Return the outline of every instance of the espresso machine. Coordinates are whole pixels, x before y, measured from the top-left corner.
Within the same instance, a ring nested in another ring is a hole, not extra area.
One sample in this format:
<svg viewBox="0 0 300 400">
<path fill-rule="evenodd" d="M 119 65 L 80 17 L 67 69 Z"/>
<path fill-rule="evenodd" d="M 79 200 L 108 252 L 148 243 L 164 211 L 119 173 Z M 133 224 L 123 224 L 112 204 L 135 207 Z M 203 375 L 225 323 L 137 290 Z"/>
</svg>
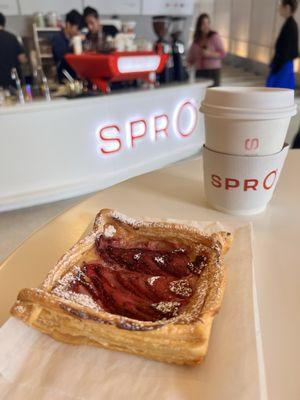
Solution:
<svg viewBox="0 0 300 400">
<path fill-rule="evenodd" d="M 154 50 L 158 53 L 168 54 L 169 56 L 168 61 L 165 68 L 157 77 L 159 83 L 171 83 L 174 79 L 174 69 L 172 53 L 172 44 L 169 38 L 172 22 L 172 18 L 168 16 L 155 16 L 152 18 L 153 26 L 153 30 L 157 36 L 157 40 L 154 45 Z"/>
<path fill-rule="evenodd" d="M 186 17 L 172 17 L 171 34 L 172 42 L 171 40 L 172 51 L 171 51 L 173 59 L 173 77 L 174 81 L 178 81 L 180 82 L 188 80 L 188 74 L 185 65 L 185 47 L 183 42 L 181 39 L 182 34 L 184 29 L 184 25 L 186 21 Z"/>
</svg>

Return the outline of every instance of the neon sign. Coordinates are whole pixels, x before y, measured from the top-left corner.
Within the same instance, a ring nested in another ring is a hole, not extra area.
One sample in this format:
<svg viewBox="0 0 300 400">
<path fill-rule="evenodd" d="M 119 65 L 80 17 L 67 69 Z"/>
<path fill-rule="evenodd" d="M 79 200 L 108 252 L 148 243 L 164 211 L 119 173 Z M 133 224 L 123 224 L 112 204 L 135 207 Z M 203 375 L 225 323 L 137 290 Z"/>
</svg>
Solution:
<svg viewBox="0 0 300 400">
<path fill-rule="evenodd" d="M 189 137 L 196 132 L 198 124 L 198 112 L 196 104 L 193 100 L 185 100 L 176 107 L 172 115 L 163 112 L 150 115 L 148 118 L 140 117 L 129 119 L 125 124 L 115 123 L 104 124 L 98 128 L 96 134 L 98 145 L 97 151 L 101 155 L 106 155 L 118 153 L 124 149 L 136 149 L 147 138 L 154 142 L 167 139 L 174 135 L 178 138 L 185 138 Z"/>
</svg>

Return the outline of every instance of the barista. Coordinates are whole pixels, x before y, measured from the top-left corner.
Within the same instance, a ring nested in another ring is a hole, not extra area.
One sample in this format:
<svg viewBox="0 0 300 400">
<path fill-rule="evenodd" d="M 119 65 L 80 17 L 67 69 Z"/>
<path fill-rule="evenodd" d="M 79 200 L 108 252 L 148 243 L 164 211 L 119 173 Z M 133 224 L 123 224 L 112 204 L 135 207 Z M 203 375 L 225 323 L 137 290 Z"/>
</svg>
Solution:
<svg viewBox="0 0 300 400">
<path fill-rule="evenodd" d="M 14 82 L 11 77 L 11 70 L 14 68 L 18 69 L 21 64 L 26 63 L 27 60 L 23 48 L 19 42 L 16 36 L 9 32 L 5 31 L 6 20 L 5 16 L 0 12 L 0 87 L 7 88 L 10 86 L 14 86 Z"/>
<path fill-rule="evenodd" d="M 88 31 L 84 45 L 85 46 L 85 50 L 90 51 L 94 51 L 99 52 L 103 48 L 104 42 L 104 36 L 99 16 L 97 10 L 91 7 L 85 7 L 83 15 L 84 22 L 88 29 Z"/>
<path fill-rule="evenodd" d="M 71 10 L 66 16 L 65 25 L 64 29 L 63 29 L 53 37 L 52 42 L 52 47 L 53 57 L 56 65 L 58 78 L 60 82 L 63 82 L 65 78 L 63 72 L 65 70 L 74 78 L 76 78 L 76 73 L 67 62 L 64 57 L 67 53 L 72 53 L 72 39 L 76 36 L 80 34 L 80 29 L 82 22 L 82 17 L 80 13 L 76 10 Z"/>
</svg>

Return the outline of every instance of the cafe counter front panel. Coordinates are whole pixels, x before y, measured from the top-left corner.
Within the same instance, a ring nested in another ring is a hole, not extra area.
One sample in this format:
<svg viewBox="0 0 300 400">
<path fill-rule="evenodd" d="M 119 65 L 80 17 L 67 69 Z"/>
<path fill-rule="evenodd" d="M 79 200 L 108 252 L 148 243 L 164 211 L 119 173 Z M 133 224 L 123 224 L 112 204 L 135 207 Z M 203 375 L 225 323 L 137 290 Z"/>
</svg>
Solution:
<svg viewBox="0 0 300 400">
<path fill-rule="evenodd" d="M 164 166 L 198 153 L 204 143 L 204 130 L 203 119 L 198 110 L 208 82 L 200 82 L 150 90 L 115 94 L 93 98 L 70 100 L 66 99 L 7 107 L 0 110 L 0 211 L 29 206 L 76 196 L 102 189 L 129 178 Z"/>
</svg>

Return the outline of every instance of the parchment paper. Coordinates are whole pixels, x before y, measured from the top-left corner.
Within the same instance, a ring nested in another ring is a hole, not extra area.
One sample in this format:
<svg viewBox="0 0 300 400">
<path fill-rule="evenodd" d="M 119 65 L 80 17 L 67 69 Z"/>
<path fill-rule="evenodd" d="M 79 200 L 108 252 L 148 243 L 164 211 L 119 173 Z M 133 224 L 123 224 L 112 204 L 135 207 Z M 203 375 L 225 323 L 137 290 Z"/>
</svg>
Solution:
<svg viewBox="0 0 300 400">
<path fill-rule="evenodd" d="M 215 319 L 207 357 L 202 365 L 195 367 L 174 366 L 147 360 L 136 356 L 85 346 L 73 346 L 60 343 L 43 334 L 26 326 L 15 318 L 10 318 L 0 330 L 0 398 L 30 400 L 34 399 L 53 400 L 71 399 L 140 400 L 250 400 L 266 398 L 262 395 L 265 391 L 261 377 L 263 371 L 258 366 L 258 356 L 255 335 L 259 333 L 255 327 L 253 300 L 252 238 L 251 226 L 247 224 L 230 224 L 188 222 L 208 232 L 225 229 L 234 232 L 234 243 L 226 258 L 226 264 L 228 268 L 226 292 L 220 313 Z"/>
</svg>

